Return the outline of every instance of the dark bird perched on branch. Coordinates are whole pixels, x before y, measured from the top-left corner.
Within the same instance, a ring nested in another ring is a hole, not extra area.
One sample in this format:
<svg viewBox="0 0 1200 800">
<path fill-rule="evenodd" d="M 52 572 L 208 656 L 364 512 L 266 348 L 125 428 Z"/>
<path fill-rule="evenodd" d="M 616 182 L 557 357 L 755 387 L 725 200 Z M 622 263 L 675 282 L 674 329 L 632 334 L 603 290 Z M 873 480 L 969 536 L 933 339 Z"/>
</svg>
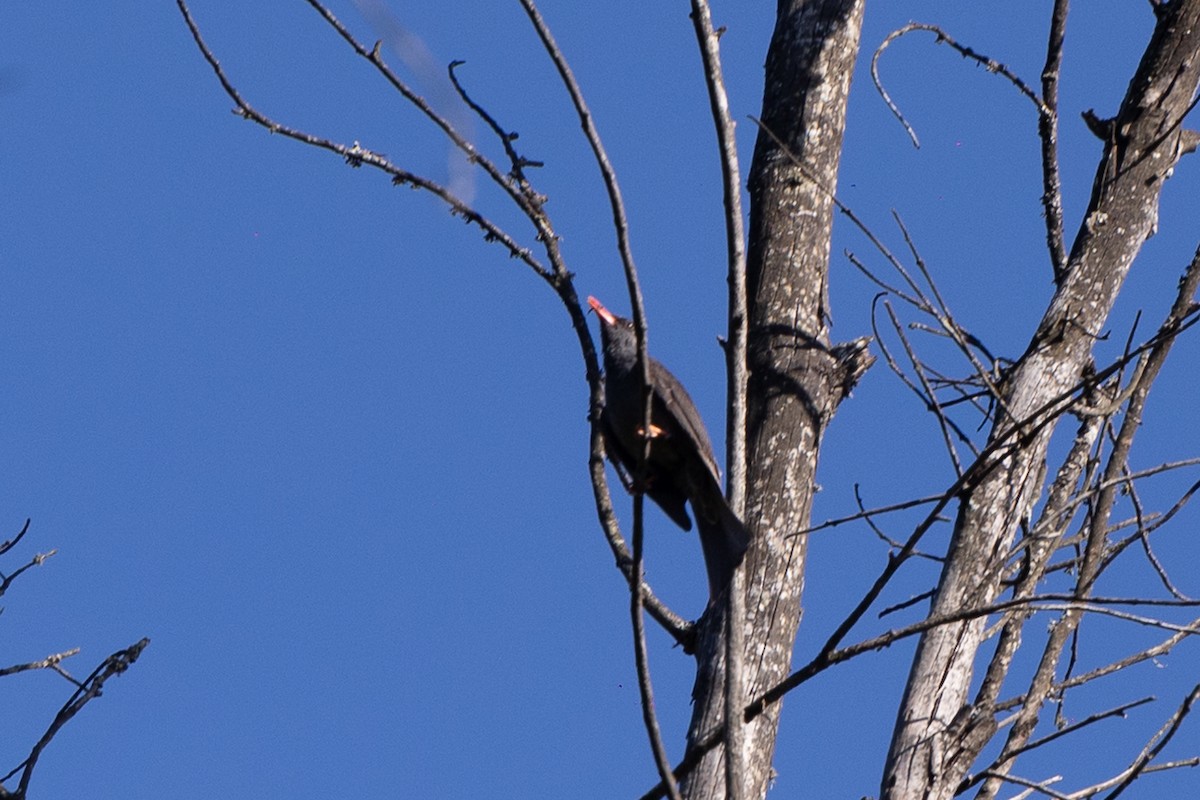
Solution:
<svg viewBox="0 0 1200 800">
<path fill-rule="evenodd" d="M 710 596 L 715 598 L 726 586 L 748 547 L 749 533 L 728 504 L 721 489 L 718 467 L 708 435 L 696 407 L 679 380 L 657 360 L 648 359 L 652 397 L 649 452 L 642 489 L 679 526 L 688 531 L 693 526 L 684 504 L 690 502 L 695 517 L 708 573 Z M 633 323 L 608 311 L 594 296 L 587 301 L 600 319 L 605 371 L 606 401 L 602 419 L 608 456 L 628 478 L 634 478 L 644 443 L 643 429 L 644 415 L 641 374 L 637 362 L 637 342 Z"/>
</svg>

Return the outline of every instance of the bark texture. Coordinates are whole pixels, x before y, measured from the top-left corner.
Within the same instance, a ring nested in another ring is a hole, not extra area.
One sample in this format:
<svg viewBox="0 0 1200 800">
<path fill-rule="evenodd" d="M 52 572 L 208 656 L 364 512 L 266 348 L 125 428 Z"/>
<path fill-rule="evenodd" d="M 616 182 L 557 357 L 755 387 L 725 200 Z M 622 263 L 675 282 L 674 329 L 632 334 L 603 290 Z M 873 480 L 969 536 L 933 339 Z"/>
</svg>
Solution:
<svg viewBox="0 0 1200 800">
<path fill-rule="evenodd" d="M 1016 529 L 1041 494 L 1047 443 L 1066 398 L 1089 366 L 1094 342 L 1103 329 L 1118 292 L 1141 245 L 1155 231 L 1160 191 L 1178 160 L 1194 139 L 1183 131 L 1182 122 L 1195 93 L 1200 69 L 1200 0 L 1179 0 L 1158 6 L 1156 29 L 1115 119 L 1092 124 L 1105 141 L 1088 209 L 1075 239 L 1063 277 L 1024 356 L 1015 365 L 1002 386 L 1003 403 L 989 437 L 1012 444 L 997 451 L 978 480 L 963 491 L 950 550 L 931 611 L 935 615 L 983 605 L 995 600 Z M 983 634 L 983 619 L 931 629 L 920 641 L 898 717 L 880 794 L 887 800 L 950 798 L 989 737 L 981 734 L 995 725 L 992 709 L 971 707 L 967 699 L 974 664 Z"/>
<path fill-rule="evenodd" d="M 830 347 L 826 292 L 833 205 L 851 75 L 859 47 L 863 0 L 781 1 L 767 59 L 762 121 L 768 132 L 759 132 L 749 183 L 751 201 L 748 268 L 749 322 L 748 355 L 750 367 L 747 432 L 747 503 L 745 521 L 753 536 L 745 572 L 746 612 L 742 686 L 751 698 L 787 676 L 799 618 L 806 548 L 805 537 L 789 536 L 808 526 L 820 438 L 836 408 L 869 361 L 864 341 L 841 347 Z M 704 741 L 723 724 L 723 649 L 719 641 L 725 624 L 723 606 L 711 608 L 700 634 L 694 716 L 689 733 L 689 747 Z M 745 736 L 745 798 L 763 797 L 767 791 L 780 711 L 778 704 L 750 724 Z M 725 798 L 722 751 L 717 747 L 704 758 L 683 786 L 686 798 Z"/>
</svg>

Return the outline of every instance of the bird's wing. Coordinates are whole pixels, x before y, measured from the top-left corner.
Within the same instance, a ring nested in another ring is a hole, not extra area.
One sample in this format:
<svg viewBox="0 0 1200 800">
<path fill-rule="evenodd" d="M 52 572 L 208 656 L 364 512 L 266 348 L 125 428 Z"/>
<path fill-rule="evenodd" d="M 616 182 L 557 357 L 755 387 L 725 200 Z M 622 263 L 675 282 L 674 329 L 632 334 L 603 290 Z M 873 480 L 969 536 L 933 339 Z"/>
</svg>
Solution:
<svg viewBox="0 0 1200 800">
<path fill-rule="evenodd" d="M 680 382 L 668 369 L 655 359 L 651 358 L 651 377 L 658 400 L 665 405 L 667 418 L 673 417 L 678 423 L 680 433 L 688 439 L 718 482 L 721 474 L 716 460 L 711 442 L 701 417 L 692 400 Z"/>
<path fill-rule="evenodd" d="M 679 527 L 686 531 L 691 531 L 692 522 L 685 508 L 688 496 L 677 488 L 671 480 L 660 480 L 652 473 L 648 478 L 646 493 Z M 602 416 L 606 454 L 612 462 L 625 489 L 632 495 L 636 490 L 635 472 L 637 468 L 637 458 L 625 449 L 615 431 L 607 410 Z"/>
</svg>

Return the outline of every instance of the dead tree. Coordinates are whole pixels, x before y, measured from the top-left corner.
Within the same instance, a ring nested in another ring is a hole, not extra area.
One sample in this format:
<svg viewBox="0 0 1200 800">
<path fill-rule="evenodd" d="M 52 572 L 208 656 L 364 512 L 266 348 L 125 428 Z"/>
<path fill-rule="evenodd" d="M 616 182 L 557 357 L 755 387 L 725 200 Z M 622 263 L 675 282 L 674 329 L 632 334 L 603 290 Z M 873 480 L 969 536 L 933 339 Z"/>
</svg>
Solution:
<svg viewBox="0 0 1200 800">
<path fill-rule="evenodd" d="M 1140 339 L 1132 332 L 1120 358 L 1098 363 L 1095 349 L 1133 260 L 1156 226 L 1159 196 L 1170 174 L 1200 138 L 1185 126 L 1200 77 L 1200 0 L 1151 1 L 1156 26 L 1121 106 L 1110 120 L 1089 112 L 1084 119 L 1103 145 L 1090 200 L 1070 246 L 1066 241 L 1058 149 L 1058 95 L 1069 4 L 1055 1 L 1047 26 L 1047 54 L 1039 87 L 933 25 L 905 25 L 878 46 L 871 65 L 884 102 L 908 125 L 875 68 L 886 47 L 905 35 L 925 33 L 996 75 L 1033 105 L 1042 165 L 1042 204 L 1053 297 L 1020 358 L 1001 359 L 954 317 L 912 237 L 896 217 L 907 252 L 899 256 L 837 195 L 838 175 L 852 68 L 860 58 L 863 0 L 781 0 L 767 57 L 763 100 L 748 183 L 749 229 L 744 229 L 742 178 L 722 76 L 718 29 L 704 0 L 689 3 L 722 160 L 729 286 L 727 475 L 730 502 L 754 535 L 748 556 L 727 594 L 694 623 L 671 610 L 642 579 L 641 495 L 635 495 L 630 548 L 614 515 L 604 458 L 600 364 L 555 228 L 529 171 L 539 163 L 517 149 L 516 137 L 450 74 L 459 96 L 495 137 L 488 145 L 470 141 L 389 67 L 380 44 L 363 42 L 318 0 L 305 0 L 342 40 L 447 137 L 530 222 L 536 249 L 448 188 L 358 143 L 346 144 L 278 122 L 244 97 L 207 44 L 183 0 L 176 0 L 198 46 L 239 115 L 277 134 L 332 152 L 351 166 L 379 169 L 397 183 L 429 192 L 539 277 L 560 298 L 576 333 L 587 374 L 591 428 L 589 467 L 599 521 L 628 586 L 645 725 L 661 781 L 646 797 L 760 798 L 769 788 L 783 696 L 848 659 L 913 638 L 917 645 L 888 754 L 880 754 L 883 798 L 995 797 L 1004 786 L 1052 797 L 1113 796 L 1150 771 L 1197 765 L 1196 759 L 1163 763 L 1160 753 L 1189 712 L 1200 688 L 1178 699 L 1157 735 L 1116 772 L 1067 791 L 1050 786 L 1061 778 L 1028 778 L 1015 771 L 1020 756 L 1139 703 L 1102 709 L 1075 724 L 1049 719 L 1069 691 L 1166 652 L 1197 630 L 1198 620 L 1171 621 L 1167 610 L 1194 608 L 1151 548 L 1151 535 L 1187 504 L 1195 485 L 1164 510 L 1149 509 L 1139 500 L 1138 485 L 1151 475 L 1195 465 L 1193 460 L 1135 472 L 1128 458 L 1149 392 L 1176 339 L 1196 322 L 1200 255 L 1187 266 L 1169 312 L 1153 333 Z M 874 521 L 896 509 L 925 509 L 925 518 L 901 539 L 890 539 L 887 562 L 815 655 L 797 668 L 791 661 L 801 614 L 816 467 L 826 430 L 840 404 L 874 360 L 873 349 L 933 415 L 954 468 L 954 480 L 928 496 L 848 515 L 826 525 Z M 695 708 L 683 760 L 670 764 L 655 715 L 643 627 L 646 613 L 696 659 Z M 873 254 L 849 260 L 881 288 L 875 334 L 837 343 L 831 338 L 828 281 L 832 224 L 839 213 L 862 233 Z M 519 0 L 574 105 L 608 192 L 642 363 L 646 365 L 644 312 L 622 195 L 582 89 L 533 0 Z M 918 621 L 855 642 L 850 636 L 870 611 L 888 611 L 885 593 L 933 527 L 952 519 L 948 550 L 931 554 L 943 567 L 927 613 Z M 1111 663 L 1083 666 L 1073 657 L 1081 619 L 1097 614 L 1163 630 L 1163 639 Z M 1152 565 L 1159 582 L 1134 596 L 1103 595 L 1100 582 L 1112 565 L 1139 552 Z M 954 363 L 935 363 L 909 333 L 913 326 L 952 344 Z M 1014 690 L 1012 670 L 1020 653 L 1033 663 L 1033 679 Z M 1074 427 L 1070 445 L 1052 459 L 1050 442 L 1063 421 Z M 1045 641 L 1024 635 L 1032 620 L 1051 628 Z M 1131 508 L 1129 517 L 1113 520 L 1119 502 Z"/>
</svg>

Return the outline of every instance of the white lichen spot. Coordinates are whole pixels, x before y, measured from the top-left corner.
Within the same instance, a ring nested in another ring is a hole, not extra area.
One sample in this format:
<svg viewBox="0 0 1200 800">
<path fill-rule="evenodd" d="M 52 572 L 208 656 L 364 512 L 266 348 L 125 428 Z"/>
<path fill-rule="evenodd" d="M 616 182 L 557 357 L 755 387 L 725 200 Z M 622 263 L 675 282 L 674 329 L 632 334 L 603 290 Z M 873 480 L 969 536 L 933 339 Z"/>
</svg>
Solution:
<svg viewBox="0 0 1200 800">
<path fill-rule="evenodd" d="M 1094 233 L 1106 223 L 1109 215 L 1105 212 L 1097 210 L 1087 217 L 1085 224 L 1088 231 Z"/>
</svg>

